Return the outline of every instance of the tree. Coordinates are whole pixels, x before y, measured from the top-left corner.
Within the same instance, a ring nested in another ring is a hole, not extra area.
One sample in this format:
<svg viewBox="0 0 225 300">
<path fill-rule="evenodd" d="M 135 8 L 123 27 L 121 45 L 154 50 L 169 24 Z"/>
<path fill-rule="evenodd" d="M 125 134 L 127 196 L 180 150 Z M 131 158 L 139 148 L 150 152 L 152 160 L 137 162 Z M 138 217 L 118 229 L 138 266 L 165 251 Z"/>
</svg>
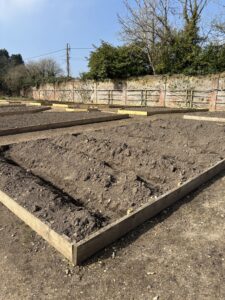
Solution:
<svg viewBox="0 0 225 300">
<path fill-rule="evenodd" d="M 171 42 L 172 35 L 171 26 L 169 22 L 171 11 L 170 4 L 170 0 L 134 0 L 135 6 L 131 5 L 128 0 L 124 0 L 124 4 L 127 11 L 127 17 L 124 18 L 120 16 L 118 16 L 122 29 L 121 33 L 124 40 L 129 43 L 137 43 L 141 44 L 148 57 L 149 64 L 153 70 L 153 74 L 157 74 L 156 66 L 159 59 L 159 46 L 165 48 L 167 47 L 167 44 Z"/>
<path fill-rule="evenodd" d="M 201 55 L 201 45 L 204 40 L 204 37 L 200 36 L 199 27 L 203 11 L 206 7 L 209 1 L 207 0 L 179 0 L 182 6 L 184 25 L 183 29 L 179 32 L 176 38 L 175 45 L 173 45 L 173 49 L 175 50 L 175 54 L 178 59 L 175 61 L 174 66 L 176 69 L 171 72 L 173 72 L 176 70 L 176 74 L 182 72 L 186 74 L 194 74 L 199 55 Z"/>
<path fill-rule="evenodd" d="M 209 1 L 207 0 L 177 0 L 173 1 L 167 0 L 134 0 L 134 6 L 128 0 L 124 0 L 125 7 L 128 15 L 124 18 L 119 16 L 119 21 L 121 25 L 122 38 L 127 42 L 138 42 L 142 44 L 144 49 L 148 56 L 149 63 L 152 68 L 154 74 L 174 73 L 178 73 L 183 71 L 187 73 L 193 70 L 192 65 L 195 59 L 201 53 L 201 44 L 205 39 L 200 34 L 199 28 L 202 14 Z M 179 15 L 179 28 L 175 23 L 178 19 Z"/>
<path fill-rule="evenodd" d="M 152 74 L 151 68 L 149 67 L 148 58 L 145 52 L 143 51 L 141 46 L 136 44 L 127 45 L 125 46 L 115 47 L 105 42 L 102 42 L 101 46 L 91 53 L 89 60 L 89 67 L 90 71 L 87 73 L 82 75 L 82 78 L 99 80 L 110 79 L 118 79 L 127 78 L 133 76 L 139 76 L 148 74 Z"/>
<path fill-rule="evenodd" d="M 195 74 L 206 74 L 219 72 L 223 72 L 225 69 L 225 43 L 224 45 L 211 43 L 203 48 L 200 54 L 196 60 L 195 61 L 195 67 L 194 65 Z"/>
<path fill-rule="evenodd" d="M 11 91 L 8 85 L 7 86 L 8 80 L 6 80 L 7 75 L 14 67 L 21 66 L 24 64 L 22 57 L 20 54 L 12 54 L 11 57 L 6 49 L 0 49 L 0 90 L 7 92 Z"/>
<path fill-rule="evenodd" d="M 20 90 L 28 85 L 28 76 L 26 68 L 23 64 L 21 64 L 11 68 L 10 68 L 4 78 L 4 82 L 6 87 L 7 85 L 7 90 L 9 94 L 18 95 L 20 94 Z"/>
<path fill-rule="evenodd" d="M 43 59 L 41 60 L 37 63 L 38 69 L 41 75 L 45 78 L 47 78 L 61 76 L 63 72 L 62 71 L 61 67 L 58 64 L 54 59 L 48 58 L 50 59 Z"/>
<path fill-rule="evenodd" d="M 199 32 L 199 25 L 203 11 L 206 7 L 208 2 L 210 1 L 206 0 L 179 0 L 182 4 L 183 10 L 184 26 L 183 33 L 189 47 L 198 45 L 202 41 L 202 37 L 200 37 Z"/>
<path fill-rule="evenodd" d="M 213 39 L 215 42 L 216 43 L 223 44 L 225 39 L 225 21 L 223 20 L 216 20 L 214 21 L 213 21 L 212 25 L 212 29 Z"/>
<path fill-rule="evenodd" d="M 54 80 L 63 74 L 61 69 L 55 60 L 51 59 L 43 59 L 37 62 L 31 62 L 25 65 L 22 57 L 20 54 L 12 54 L 11 57 L 6 49 L 0 49 L 0 90 L 8 94 L 18 94 L 22 88 L 27 88 L 35 85 Z"/>
<path fill-rule="evenodd" d="M 224 36 L 225 34 L 225 22 L 220 22 L 222 23 L 217 23 L 215 24 L 215 28 L 218 32 Z"/>
<path fill-rule="evenodd" d="M 55 78 L 63 75 L 63 71 L 62 70 L 58 64 L 54 59 L 48 58 L 50 59 L 42 59 L 36 62 L 29 62 L 26 66 L 28 76 L 31 84 L 36 85 L 37 85 L 44 82 L 49 81 Z"/>
<path fill-rule="evenodd" d="M 19 54 L 12 54 L 9 61 L 10 61 L 10 67 L 15 67 L 19 65 L 24 65 L 24 62 L 22 56 Z"/>
<path fill-rule="evenodd" d="M 5 90 L 4 77 L 5 73 L 7 72 L 9 59 L 9 54 L 7 50 L 5 49 L 0 49 L 0 90 Z"/>
</svg>

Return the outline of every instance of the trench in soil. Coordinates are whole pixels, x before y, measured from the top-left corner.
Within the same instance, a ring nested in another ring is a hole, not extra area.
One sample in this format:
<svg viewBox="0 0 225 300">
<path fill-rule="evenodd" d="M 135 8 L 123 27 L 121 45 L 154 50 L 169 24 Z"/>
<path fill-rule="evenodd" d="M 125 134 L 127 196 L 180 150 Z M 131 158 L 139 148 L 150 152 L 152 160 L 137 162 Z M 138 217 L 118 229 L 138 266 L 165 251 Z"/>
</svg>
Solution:
<svg viewBox="0 0 225 300">
<path fill-rule="evenodd" d="M 175 119 L 169 120 L 161 119 L 150 122 L 133 124 L 81 134 L 60 136 L 55 138 L 22 143 L 1 148 L 0 179 L 0 188 L 24 207 L 41 219 L 50 223 L 52 228 L 61 234 L 65 234 L 75 241 L 79 241 L 93 232 L 113 221 L 136 209 L 205 170 L 223 158 L 225 153 L 225 126 L 219 126 L 212 124 Z"/>
<path fill-rule="evenodd" d="M 50 182 L 39 176 L 35 175 L 30 171 L 28 171 L 18 164 L 5 156 L 6 147 L 1 149 L 0 162 L 1 189 L 29 211 L 34 214 L 45 223 L 49 224 L 54 229 L 59 233 L 66 235 L 74 240 L 79 241 L 89 234 L 107 224 L 107 221 L 100 213 L 91 211 L 85 208 L 83 204 L 77 199 L 75 199 L 55 186 Z"/>
</svg>

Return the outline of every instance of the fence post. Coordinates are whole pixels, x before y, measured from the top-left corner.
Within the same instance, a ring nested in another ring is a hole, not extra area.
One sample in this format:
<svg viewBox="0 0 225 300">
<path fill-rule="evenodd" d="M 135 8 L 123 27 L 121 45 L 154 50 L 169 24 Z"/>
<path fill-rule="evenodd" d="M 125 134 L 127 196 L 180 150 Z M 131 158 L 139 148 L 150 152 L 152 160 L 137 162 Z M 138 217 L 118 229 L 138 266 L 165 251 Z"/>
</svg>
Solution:
<svg viewBox="0 0 225 300">
<path fill-rule="evenodd" d="M 97 97 L 98 99 L 97 90 L 97 82 L 94 82 L 94 100 L 93 98 L 94 103 L 98 104 L 97 103 L 98 101 Z"/>
<path fill-rule="evenodd" d="M 159 101 L 159 105 L 163 107 L 165 107 L 165 91 L 164 90 L 160 90 Z"/>
<path fill-rule="evenodd" d="M 127 103 L 127 81 L 123 83 L 123 94 L 124 104 L 126 107 Z"/>
<path fill-rule="evenodd" d="M 212 111 L 216 111 L 216 107 L 218 96 L 218 92 L 220 80 L 220 74 L 214 81 L 213 79 L 213 84 L 212 91 L 211 95 L 209 99 L 209 110 Z"/>
<path fill-rule="evenodd" d="M 144 96 L 144 90 L 141 90 L 141 106 L 143 106 Z"/>
<path fill-rule="evenodd" d="M 98 102 L 98 90 L 96 88 L 95 95 L 95 99 L 97 105 Z"/>
<path fill-rule="evenodd" d="M 74 81 L 73 80 L 72 89 L 72 101 L 74 104 L 75 100 L 75 93 L 74 89 L 75 89 Z"/>
<path fill-rule="evenodd" d="M 194 92 L 193 88 L 191 91 L 191 108 L 193 108 Z"/>
<path fill-rule="evenodd" d="M 166 105 L 167 88 L 167 76 L 165 76 L 164 79 L 164 83 L 163 85 L 164 89 L 162 90 L 160 86 L 159 104 L 160 106 L 165 107 Z"/>
<path fill-rule="evenodd" d="M 111 90 L 110 97 L 111 104 L 113 104 L 113 90 Z"/>
<path fill-rule="evenodd" d="M 188 102 L 189 92 L 187 88 L 186 93 L 186 97 L 185 104 L 187 108 L 188 106 Z"/>
<path fill-rule="evenodd" d="M 53 96 L 54 100 L 53 98 L 54 102 L 56 99 L 56 95 L 55 82 L 54 84 L 53 88 L 54 87 Z"/>
<path fill-rule="evenodd" d="M 110 105 L 110 90 L 108 90 L 108 105 Z"/>
<path fill-rule="evenodd" d="M 145 90 L 145 106 L 147 106 L 148 96 L 148 92 L 149 91 Z"/>
</svg>

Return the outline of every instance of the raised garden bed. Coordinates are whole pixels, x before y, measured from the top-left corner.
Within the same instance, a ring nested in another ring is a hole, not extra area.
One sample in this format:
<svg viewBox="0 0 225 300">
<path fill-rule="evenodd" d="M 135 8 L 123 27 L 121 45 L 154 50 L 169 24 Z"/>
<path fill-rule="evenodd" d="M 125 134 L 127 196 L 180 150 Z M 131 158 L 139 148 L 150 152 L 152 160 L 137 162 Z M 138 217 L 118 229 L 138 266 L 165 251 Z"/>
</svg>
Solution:
<svg viewBox="0 0 225 300">
<path fill-rule="evenodd" d="M 8 116 L 17 115 L 31 114 L 45 111 L 50 109 L 50 107 L 44 107 L 38 108 L 34 106 L 26 107 L 28 106 L 22 105 L 2 105 L 4 106 L 0 106 L 0 117 Z"/>
<path fill-rule="evenodd" d="M 183 118 L 188 120 L 203 121 L 216 122 L 220 122 L 224 123 L 225 121 L 225 112 L 200 112 L 196 114 L 189 114 L 184 116 Z"/>
<path fill-rule="evenodd" d="M 224 128 L 213 124 L 191 122 L 177 119 L 172 122 L 167 120 L 159 120 L 143 124 L 135 124 L 78 135 L 67 135 L 56 138 L 23 143 L 2 148 L 0 166 L 0 189 L 44 224 L 48 224 L 48 228 L 64 239 L 70 244 L 64 243 L 69 247 L 65 252 L 70 253 L 66 257 L 77 263 L 82 261 L 99 249 L 106 245 L 190 192 L 211 178 L 224 168 L 225 143 Z"/>
<path fill-rule="evenodd" d="M 157 114 L 179 113 L 200 112 L 199 111 L 205 112 L 209 110 L 207 109 L 198 109 L 182 108 L 178 108 L 160 107 L 142 107 L 130 108 L 126 107 L 128 108 L 120 109 L 119 108 L 118 113 L 121 114 L 137 115 L 144 116 L 149 116 Z"/>
<path fill-rule="evenodd" d="M 12 103 L 8 103 L 4 104 L 3 102 L 3 105 L 0 101 L 0 109 L 16 107 L 21 107 L 19 108 L 23 107 L 23 108 L 27 106 L 24 104 L 17 103 L 17 104 Z"/>
<path fill-rule="evenodd" d="M 221 112 L 217 111 L 217 112 L 210 111 L 206 112 L 198 112 L 193 114 L 189 113 L 188 115 L 192 115 L 197 117 L 198 116 L 212 117 L 225 118 L 225 111 L 219 111 Z"/>
<path fill-rule="evenodd" d="M 43 130 L 66 127 L 85 124 L 117 120 L 122 119 L 128 118 L 128 115 L 123 115 L 121 116 L 94 112 L 88 113 L 54 112 L 47 112 L 43 113 L 24 115 L 22 117 L 14 116 L 7 116 L 0 118 L 0 136 L 6 135 L 28 132 Z"/>
</svg>

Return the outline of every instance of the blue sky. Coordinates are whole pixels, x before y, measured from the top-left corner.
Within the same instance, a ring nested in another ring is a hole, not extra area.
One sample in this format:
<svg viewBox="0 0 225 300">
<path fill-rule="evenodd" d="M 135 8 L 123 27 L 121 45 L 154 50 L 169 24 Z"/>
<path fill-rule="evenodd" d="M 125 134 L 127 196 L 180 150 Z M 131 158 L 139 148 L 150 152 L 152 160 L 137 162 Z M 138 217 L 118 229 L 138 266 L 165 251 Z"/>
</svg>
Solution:
<svg viewBox="0 0 225 300">
<path fill-rule="evenodd" d="M 92 44 L 99 45 L 100 40 L 105 40 L 114 44 L 120 43 L 118 34 L 120 27 L 117 20 L 117 13 L 124 14 L 124 8 L 122 0 L 0 0 L 0 48 L 5 48 L 11 53 L 21 53 L 24 59 L 27 59 L 45 53 L 65 48 L 66 42 L 70 43 L 71 47 L 91 47 Z M 72 50 L 71 56 L 72 72 L 75 77 L 81 72 L 86 70 L 87 63 L 85 59 L 89 52 L 88 50 Z M 52 55 L 64 68 L 65 66 L 65 50 Z M 219 10 L 213 3 L 205 13 L 206 20 L 212 15 L 212 9 Z M 212 0 L 218 2 L 225 3 L 225 0 Z"/>
<path fill-rule="evenodd" d="M 106 40 L 112 43 L 118 43 L 119 38 L 118 33 L 119 29 L 119 25 L 117 21 L 117 13 L 123 10 L 122 0 L 0 0 L 0 48 L 5 48 L 11 53 L 21 53 L 24 59 L 32 57 L 41 54 L 64 48 L 67 42 L 73 47 L 92 47 L 93 44 L 99 45 L 100 40 Z M 72 58 L 71 62 L 73 75 L 75 76 L 86 69 L 86 64 L 85 57 L 90 53 L 86 50 L 72 50 L 71 54 Z M 65 65 L 65 52 L 60 52 L 52 56 L 63 66 Z"/>
</svg>

